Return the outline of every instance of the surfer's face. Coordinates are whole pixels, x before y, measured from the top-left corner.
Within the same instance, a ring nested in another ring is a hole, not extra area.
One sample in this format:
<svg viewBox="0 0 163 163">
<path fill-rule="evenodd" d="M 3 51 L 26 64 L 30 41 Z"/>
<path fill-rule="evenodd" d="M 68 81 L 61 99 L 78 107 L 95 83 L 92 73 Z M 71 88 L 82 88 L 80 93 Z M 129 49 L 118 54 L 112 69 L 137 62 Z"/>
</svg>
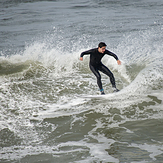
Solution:
<svg viewBox="0 0 163 163">
<path fill-rule="evenodd" d="M 106 46 L 100 48 L 99 46 L 98 50 L 100 53 L 104 53 L 106 48 Z"/>
</svg>

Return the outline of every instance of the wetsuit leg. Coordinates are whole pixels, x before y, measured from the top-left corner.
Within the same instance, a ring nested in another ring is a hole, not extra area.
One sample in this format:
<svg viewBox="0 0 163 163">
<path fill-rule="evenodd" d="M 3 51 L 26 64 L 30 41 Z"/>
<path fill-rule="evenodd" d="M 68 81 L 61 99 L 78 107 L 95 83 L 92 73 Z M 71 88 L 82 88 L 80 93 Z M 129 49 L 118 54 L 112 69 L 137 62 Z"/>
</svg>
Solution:
<svg viewBox="0 0 163 163">
<path fill-rule="evenodd" d="M 89 65 L 91 70 L 96 77 L 97 79 L 97 83 L 101 91 L 103 88 L 102 87 L 101 76 L 99 72 L 98 73 L 98 68 L 95 67 L 91 65 Z"/>
<path fill-rule="evenodd" d="M 113 87 L 116 87 L 115 83 L 115 79 L 113 74 L 105 65 L 101 64 L 101 65 L 98 69 L 105 74 L 110 77 L 110 81 Z"/>
</svg>

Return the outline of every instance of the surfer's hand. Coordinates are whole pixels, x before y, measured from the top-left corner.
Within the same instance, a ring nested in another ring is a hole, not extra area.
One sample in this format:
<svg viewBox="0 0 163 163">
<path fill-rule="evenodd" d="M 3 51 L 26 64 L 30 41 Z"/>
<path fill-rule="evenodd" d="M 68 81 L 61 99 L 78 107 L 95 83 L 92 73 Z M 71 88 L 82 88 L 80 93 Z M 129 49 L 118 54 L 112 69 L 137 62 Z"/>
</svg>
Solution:
<svg viewBox="0 0 163 163">
<path fill-rule="evenodd" d="M 83 57 L 80 57 L 80 60 L 83 61 Z"/>
<path fill-rule="evenodd" d="M 121 65 L 121 61 L 119 60 L 117 60 L 118 65 Z"/>
</svg>

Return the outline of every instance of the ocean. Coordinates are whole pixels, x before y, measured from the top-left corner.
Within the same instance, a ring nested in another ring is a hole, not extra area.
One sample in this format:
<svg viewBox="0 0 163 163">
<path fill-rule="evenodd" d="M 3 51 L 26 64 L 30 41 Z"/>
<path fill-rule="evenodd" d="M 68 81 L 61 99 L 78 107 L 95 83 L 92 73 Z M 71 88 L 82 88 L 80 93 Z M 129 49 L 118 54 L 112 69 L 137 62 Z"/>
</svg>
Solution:
<svg viewBox="0 0 163 163">
<path fill-rule="evenodd" d="M 163 162 L 163 0 L 122 0 L 1 0 L 0 3 L 0 162 L 3 163 L 149 163 L 159 163 Z M 99 42 L 105 42 L 107 45 L 107 49 L 116 54 L 123 64 L 118 65 L 115 59 L 107 54 L 101 61 L 113 72 L 116 82 L 117 88 L 122 90 L 116 93 L 112 93 L 112 87 L 109 78 L 105 75 L 101 73 L 105 96 L 99 96 L 99 89 L 97 85 L 96 77 L 92 73 L 89 68 L 89 55 L 83 57 L 83 61 L 79 60 L 81 52 L 97 47 Z"/>
</svg>

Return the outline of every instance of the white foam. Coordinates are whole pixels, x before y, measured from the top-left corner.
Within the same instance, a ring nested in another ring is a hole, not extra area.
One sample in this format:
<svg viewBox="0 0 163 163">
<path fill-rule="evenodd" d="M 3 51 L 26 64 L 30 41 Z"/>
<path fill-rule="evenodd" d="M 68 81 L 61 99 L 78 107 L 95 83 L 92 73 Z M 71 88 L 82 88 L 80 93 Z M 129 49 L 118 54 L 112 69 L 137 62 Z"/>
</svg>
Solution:
<svg viewBox="0 0 163 163">
<path fill-rule="evenodd" d="M 150 159 L 151 157 L 153 161 L 156 161 L 157 159 L 155 157 L 163 153 L 163 146 L 161 145 L 150 145 L 146 143 L 142 144 L 140 144 L 130 143 L 132 144 L 128 146 L 133 147 L 139 148 L 143 150 L 145 150 L 150 153 L 149 155 Z"/>
<path fill-rule="evenodd" d="M 63 100 L 61 103 L 59 102 L 55 104 L 49 105 L 48 103 L 47 108 L 47 109 L 43 111 L 39 111 L 39 113 L 33 113 L 34 117 L 31 117 L 31 119 L 39 119 L 39 120 L 47 118 L 53 118 L 61 116 L 65 116 L 79 114 L 77 113 L 81 112 L 81 109 L 80 108 L 76 108 L 76 106 L 81 105 L 82 105 L 87 102 L 85 99 L 77 98 L 73 99 L 69 99 L 69 101 L 66 97 L 66 101 L 63 102 Z M 75 109 L 73 109 L 71 108 L 75 107 Z M 82 111 L 85 111 L 85 109 L 83 110 L 82 108 Z"/>
</svg>

